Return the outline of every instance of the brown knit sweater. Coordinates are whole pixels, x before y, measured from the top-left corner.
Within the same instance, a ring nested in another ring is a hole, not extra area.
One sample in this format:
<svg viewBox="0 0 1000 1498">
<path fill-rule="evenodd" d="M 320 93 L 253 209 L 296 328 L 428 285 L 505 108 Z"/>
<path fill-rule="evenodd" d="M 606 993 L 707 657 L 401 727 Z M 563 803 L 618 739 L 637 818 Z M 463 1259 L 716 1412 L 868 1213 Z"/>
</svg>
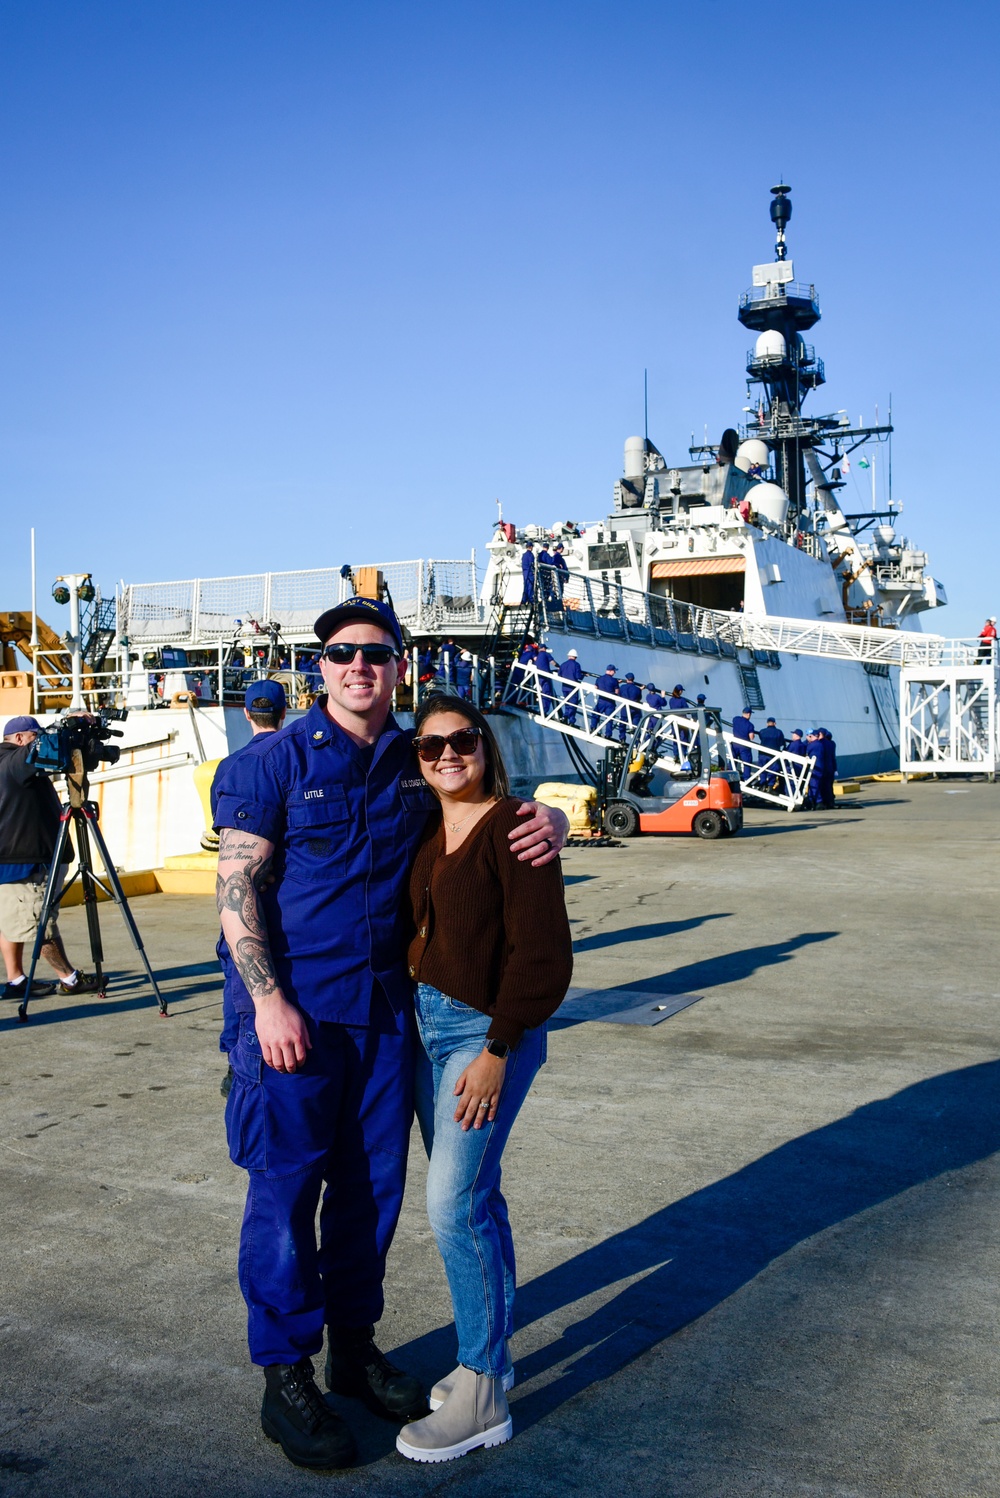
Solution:
<svg viewBox="0 0 1000 1498">
<path fill-rule="evenodd" d="M 565 995 L 572 972 L 572 947 L 559 860 L 538 869 L 518 859 L 511 851 L 507 835 L 518 823 L 519 799 L 509 797 L 487 811 L 462 845 L 451 854 L 444 854 L 444 826 L 432 827 L 417 854 L 409 882 L 414 934 L 408 954 L 409 976 L 493 1017 L 487 1036 L 516 1047 L 526 1029 L 538 1026 L 552 1015 Z"/>
</svg>

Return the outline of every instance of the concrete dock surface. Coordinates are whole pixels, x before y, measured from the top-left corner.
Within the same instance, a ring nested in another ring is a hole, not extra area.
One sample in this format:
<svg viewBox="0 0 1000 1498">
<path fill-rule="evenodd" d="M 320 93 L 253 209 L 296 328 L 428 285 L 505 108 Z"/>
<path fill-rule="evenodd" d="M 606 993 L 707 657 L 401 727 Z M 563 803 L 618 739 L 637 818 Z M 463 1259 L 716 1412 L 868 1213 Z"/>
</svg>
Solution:
<svg viewBox="0 0 1000 1498">
<path fill-rule="evenodd" d="M 577 955 L 574 985 L 602 997 L 569 1003 L 552 1024 L 548 1059 L 513 1134 L 504 1170 L 520 1266 L 513 1442 L 445 1465 L 411 1465 L 394 1453 L 395 1428 L 345 1400 L 363 1454 L 353 1471 L 319 1476 L 294 1469 L 258 1427 L 262 1374 L 249 1363 L 235 1263 L 245 1178 L 229 1161 L 223 1133 L 215 909 L 207 898 L 153 895 L 131 905 L 171 1003 L 171 1019 L 159 1019 L 116 910 L 100 908 L 112 983 L 107 1000 L 41 998 L 28 1025 L 0 1013 L 1 1247 L 0 1493 L 65 1498 L 204 1495 L 515 1495 L 860 1495 L 979 1498 L 1000 1493 L 1000 1269 L 997 909 L 998 787 L 971 781 L 873 785 L 829 814 L 749 813 L 745 834 L 719 843 L 652 837 L 563 857 Z M 415 1134 L 406 1204 L 391 1259 L 380 1345 L 430 1384 L 454 1365 L 455 1344 L 444 1274 L 423 1210 L 424 1166 Z M 702 997 L 655 1027 L 606 1023 L 586 1016 L 683 993 Z M 72 958 L 86 961 L 83 911 L 68 911 L 62 924 Z"/>
</svg>

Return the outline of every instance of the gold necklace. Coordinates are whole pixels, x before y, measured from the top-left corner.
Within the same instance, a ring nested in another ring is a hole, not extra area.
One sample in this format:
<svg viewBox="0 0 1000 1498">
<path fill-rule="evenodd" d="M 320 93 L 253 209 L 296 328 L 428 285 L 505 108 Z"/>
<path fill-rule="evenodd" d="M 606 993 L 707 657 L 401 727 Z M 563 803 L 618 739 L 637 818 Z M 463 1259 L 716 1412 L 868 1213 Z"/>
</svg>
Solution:
<svg viewBox="0 0 1000 1498">
<path fill-rule="evenodd" d="M 445 819 L 445 825 L 452 833 L 456 833 L 462 827 L 477 813 L 480 813 L 493 804 L 492 801 L 488 801 L 476 807 L 460 821 L 456 823 L 450 822 Z"/>
</svg>

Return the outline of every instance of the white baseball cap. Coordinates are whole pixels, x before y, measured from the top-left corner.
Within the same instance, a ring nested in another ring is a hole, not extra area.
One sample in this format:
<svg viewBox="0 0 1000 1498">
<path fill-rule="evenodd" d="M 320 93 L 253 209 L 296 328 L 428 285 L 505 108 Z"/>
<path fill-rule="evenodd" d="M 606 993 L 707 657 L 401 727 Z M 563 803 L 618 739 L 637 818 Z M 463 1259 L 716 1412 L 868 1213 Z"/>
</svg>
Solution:
<svg viewBox="0 0 1000 1498">
<path fill-rule="evenodd" d="M 577 658 L 578 652 L 574 649 L 570 649 L 567 654 L 567 658 Z"/>
</svg>

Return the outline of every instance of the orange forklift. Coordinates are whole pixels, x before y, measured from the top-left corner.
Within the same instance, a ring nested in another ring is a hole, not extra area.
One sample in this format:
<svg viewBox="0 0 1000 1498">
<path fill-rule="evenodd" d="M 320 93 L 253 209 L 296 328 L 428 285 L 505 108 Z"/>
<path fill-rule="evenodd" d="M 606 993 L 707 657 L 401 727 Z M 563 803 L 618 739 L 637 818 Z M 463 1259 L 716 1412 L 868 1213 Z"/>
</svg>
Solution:
<svg viewBox="0 0 1000 1498">
<path fill-rule="evenodd" d="M 614 837 L 629 837 L 640 833 L 692 834 L 710 841 L 739 831 L 744 823 L 739 775 L 729 768 L 717 710 L 696 708 L 658 720 L 646 717 L 636 726 L 628 742 L 607 748 L 599 770 L 599 807 L 603 829 Z"/>
</svg>

